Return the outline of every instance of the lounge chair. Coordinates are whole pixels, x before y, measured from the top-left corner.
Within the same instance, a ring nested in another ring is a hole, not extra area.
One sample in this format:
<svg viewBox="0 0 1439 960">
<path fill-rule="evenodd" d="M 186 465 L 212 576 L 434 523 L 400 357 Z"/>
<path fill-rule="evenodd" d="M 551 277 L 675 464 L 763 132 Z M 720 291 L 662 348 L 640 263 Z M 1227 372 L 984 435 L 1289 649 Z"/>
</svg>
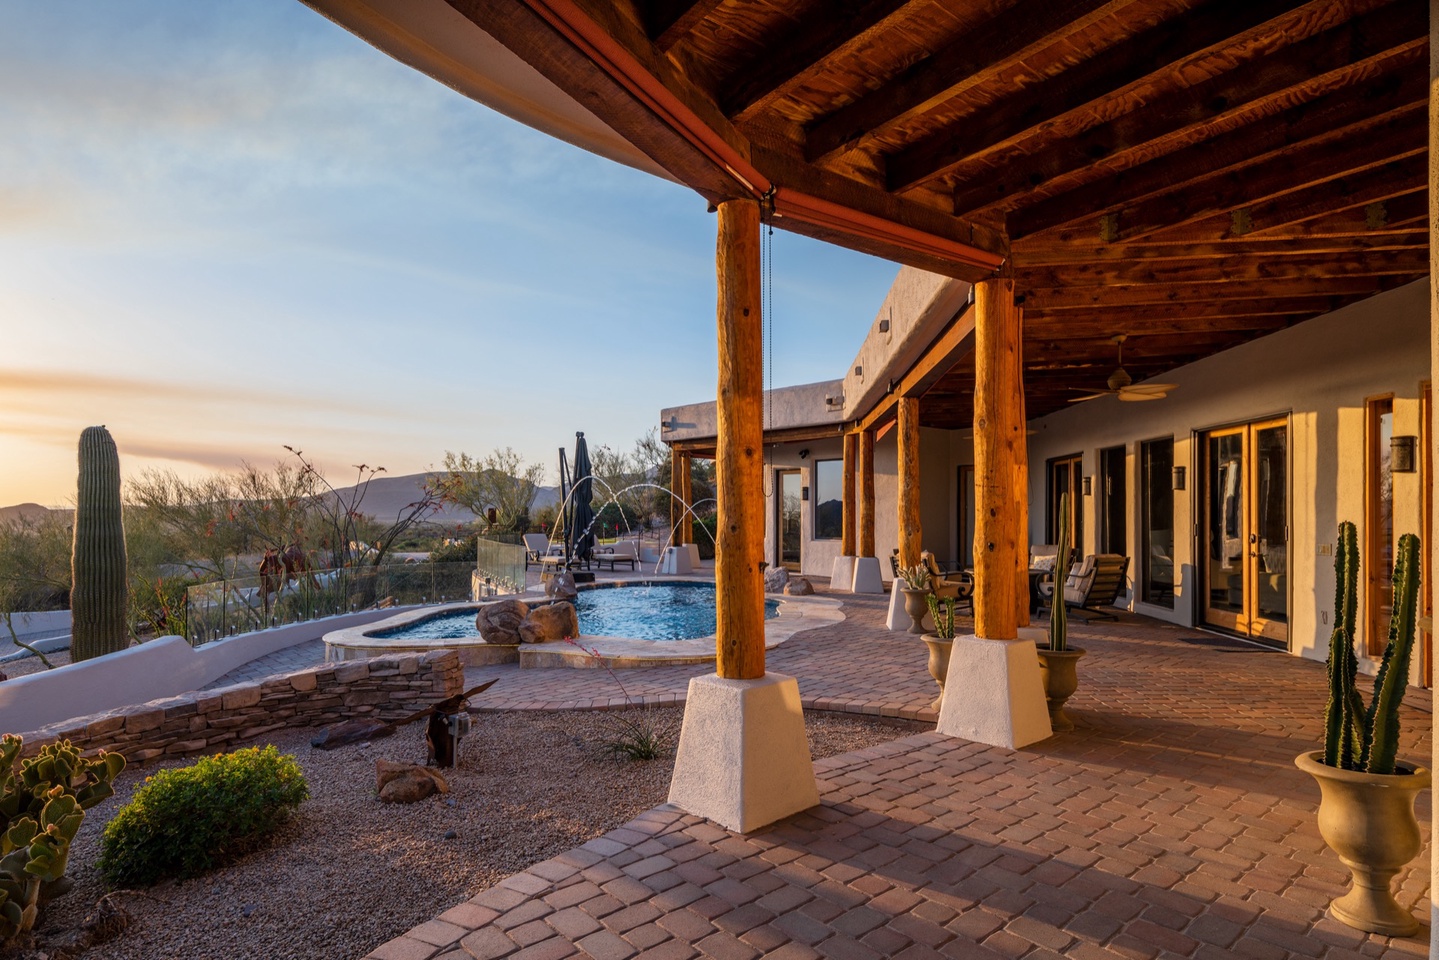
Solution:
<svg viewBox="0 0 1439 960">
<path fill-rule="evenodd" d="M 1072 566 L 1063 588 L 1065 606 L 1078 614 L 1082 610 L 1086 614 L 1079 617 L 1082 621 L 1118 619 L 1115 614 L 1098 608 L 1102 606 L 1111 607 L 1125 588 L 1129 557 L 1114 554 L 1087 555 L 1084 560 Z M 1054 590 L 1053 580 L 1040 584 L 1040 592 L 1052 608 Z"/>
<path fill-rule="evenodd" d="M 526 571 L 533 565 L 544 566 L 544 558 L 554 556 L 560 552 L 557 545 L 551 545 L 548 536 L 543 533 L 529 533 L 523 535 L 523 541 L 526 549 L 525 564 Z"/>
<path fill-rule="evenodd" d="M 630 540 L 622 540 L 612 544 L 597 547 L 591 559 L 603 569 L 607 563 L 611 571 L 616 570 L 616 564 L 627 564 L 631 570 L 635 569 L 639 555 L 638 541 Z"/>
</svg>

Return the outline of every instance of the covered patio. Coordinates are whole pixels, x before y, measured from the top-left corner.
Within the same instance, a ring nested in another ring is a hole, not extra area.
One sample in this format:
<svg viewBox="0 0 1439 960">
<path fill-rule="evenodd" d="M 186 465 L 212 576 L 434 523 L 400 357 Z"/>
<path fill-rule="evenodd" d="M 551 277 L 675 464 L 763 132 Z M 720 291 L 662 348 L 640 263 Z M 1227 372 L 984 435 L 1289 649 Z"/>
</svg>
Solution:
<svg viewBox="0 0 1439 960">
<path fill-rule="evenodd" d="M 1078 729 L 1017 752 L 922 732 L 815 764 L 822 806 L 746 837 L 665 805 L 588 844 L 515 876 L 370 953 L 372 960 L 593 956 L 598 958 L 785 957 L 1111 958 L 1191 957 L 1338 958 L 1427 955 L 1426 940 L 1369 937 L 1323 916 L 1328 901 L 1343 890 L 1348 876 L 1315 831 L 1316 787 L 1292 762 L 1320 739 L 1325 685 L 1323 665 L 1130 615 L 1117 624 L 1072 627 L 1073 640 L 1089 650 L 1083 684 L 1070 707 Z M 795 637 L 771 656 L 772 666 L 797 676 L 808 707 L 927 719 L 935 685 L 925 672 L 923 643 L 885 630 L 883 597 L 845 596 L 845 623 Z M 598 705 L 589 672 L 491 669 L 467 677 L 504 676 L 487 704 L 499 709 L 560 709 Z M 682 699 L 689 671 L 667 668 L 625 678 L 632 692 L 655 704 Z M 1427 850 L 1401 878 L 1399 900 L 1424 916 L 1429 892 Z M 1403 756 L 1425 757 L 1432 749 L 1426 710 L 1405 707 Z"/>
</svg>

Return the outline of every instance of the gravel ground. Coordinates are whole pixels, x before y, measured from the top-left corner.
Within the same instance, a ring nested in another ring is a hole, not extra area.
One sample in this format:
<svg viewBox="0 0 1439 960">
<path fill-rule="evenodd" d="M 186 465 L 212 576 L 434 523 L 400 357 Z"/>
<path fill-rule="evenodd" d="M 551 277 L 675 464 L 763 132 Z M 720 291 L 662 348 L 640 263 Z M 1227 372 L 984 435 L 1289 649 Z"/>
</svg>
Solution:
<svg viewBox="0 0 1439 960">
<path fill-rule="evenodd" d="M 415 762 L 424 760 L 423 725 L 414 725 L 388 739 L 326 753 L 310 748 L 311 730 L 293 730 L 264 740 L 297 757 L 309 781 L 311 797 L 272 845 L 218 871 L 181 884 L 165 883 L 143 895 L 118 897 L 135 921 L 120 937 L 81 954 L 89 960 L 227 960 L 331 957 L 355 958 L 513 873 L 588 841 L 665 801 L 673 758 L 644 762 L 610 760 L 601 747 L 614 729 L 614 716 L 601 713 L 515 713 L 479 714 L 456 770 L 446 774 L 452 793 L 407 806 L 381 804 L 374 794 L 374 761 L 379 758 Z M 94 865 L 102 826 L 157 766 L 153 764 L 123 773 L 115 797 L 90 811 L 71 852 L 70 873 L 76 888 L 43 912 L 38 947 L 42 951 L 77 929 L 104 891 Z M 858 716 L 811 713 L 805 717 L 813 755 L 818 759 L 895 739 L 916 729 Z M 682 714 L 676 708 L 654 708 L 648 715 L 675 740 Z"/>
<path fill-rule="evenodd" d="M 5 674 L 7 678 L 14 678 L 40 672 L 47 669 L 44 664 L 38 656 L 25 656 L 9 662 L 0 663 L 0 673 Z M 70 654 L 68 648 L 47 653 L 46 657 L 55 668 L 70 664 Z"/>
</svg>

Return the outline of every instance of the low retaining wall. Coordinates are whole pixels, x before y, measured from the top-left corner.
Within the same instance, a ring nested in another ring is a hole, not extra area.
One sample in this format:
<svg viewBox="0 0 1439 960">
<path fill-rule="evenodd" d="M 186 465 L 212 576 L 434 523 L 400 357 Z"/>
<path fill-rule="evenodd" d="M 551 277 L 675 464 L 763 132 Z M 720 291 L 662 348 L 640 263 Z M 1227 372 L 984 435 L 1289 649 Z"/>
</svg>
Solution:
<svg viewBox="0 0 1439 960">
<path fill-rule="evenodd" d="M 24 755 L 33 755 L 46 743 L 68 739 L 83 751 L 105 749 L 119 752 L 133 763 L 163 756 L 178 756 L 226 748 L 285 727 L 326 725 L 353 718 L 395 719 L 463 691 L 464 675 L 458 656 L 449 650 L 431 653 L 333 664 L 257 682 L 192 693 L 53 724 L 25 734 Z"/>
<path fill-rule="evenodd" d="M 192 648 L 181 636 L 162 637 L 109 655 L 0 683 L 0 732 L 20 732 L 82 716 L 197 690 L 253 660 L 323 636 L 326 632 L 388 618 L 404 607 L 341 615 L 243 634 Z"/>
</svg>

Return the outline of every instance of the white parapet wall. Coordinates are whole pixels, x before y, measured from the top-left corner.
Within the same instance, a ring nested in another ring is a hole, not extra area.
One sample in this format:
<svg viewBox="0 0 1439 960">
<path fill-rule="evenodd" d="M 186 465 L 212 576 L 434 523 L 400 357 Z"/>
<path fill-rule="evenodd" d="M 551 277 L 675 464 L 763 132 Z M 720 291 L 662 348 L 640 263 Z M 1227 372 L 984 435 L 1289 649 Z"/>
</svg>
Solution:
<svg viewBox="0 0 1439 960">
<path fill-rule="evenodd" d="M 0 683 L 0 732 L 24 733 L 58 722 L 196 690 L 253 660 L 323 636 L 337 629 L 366 624 L 416 607 L 397 607 L 342 615 L 250 633 L 193 647 L 181 636 L 163 637 L 113 654 Z"/>
</svg>

